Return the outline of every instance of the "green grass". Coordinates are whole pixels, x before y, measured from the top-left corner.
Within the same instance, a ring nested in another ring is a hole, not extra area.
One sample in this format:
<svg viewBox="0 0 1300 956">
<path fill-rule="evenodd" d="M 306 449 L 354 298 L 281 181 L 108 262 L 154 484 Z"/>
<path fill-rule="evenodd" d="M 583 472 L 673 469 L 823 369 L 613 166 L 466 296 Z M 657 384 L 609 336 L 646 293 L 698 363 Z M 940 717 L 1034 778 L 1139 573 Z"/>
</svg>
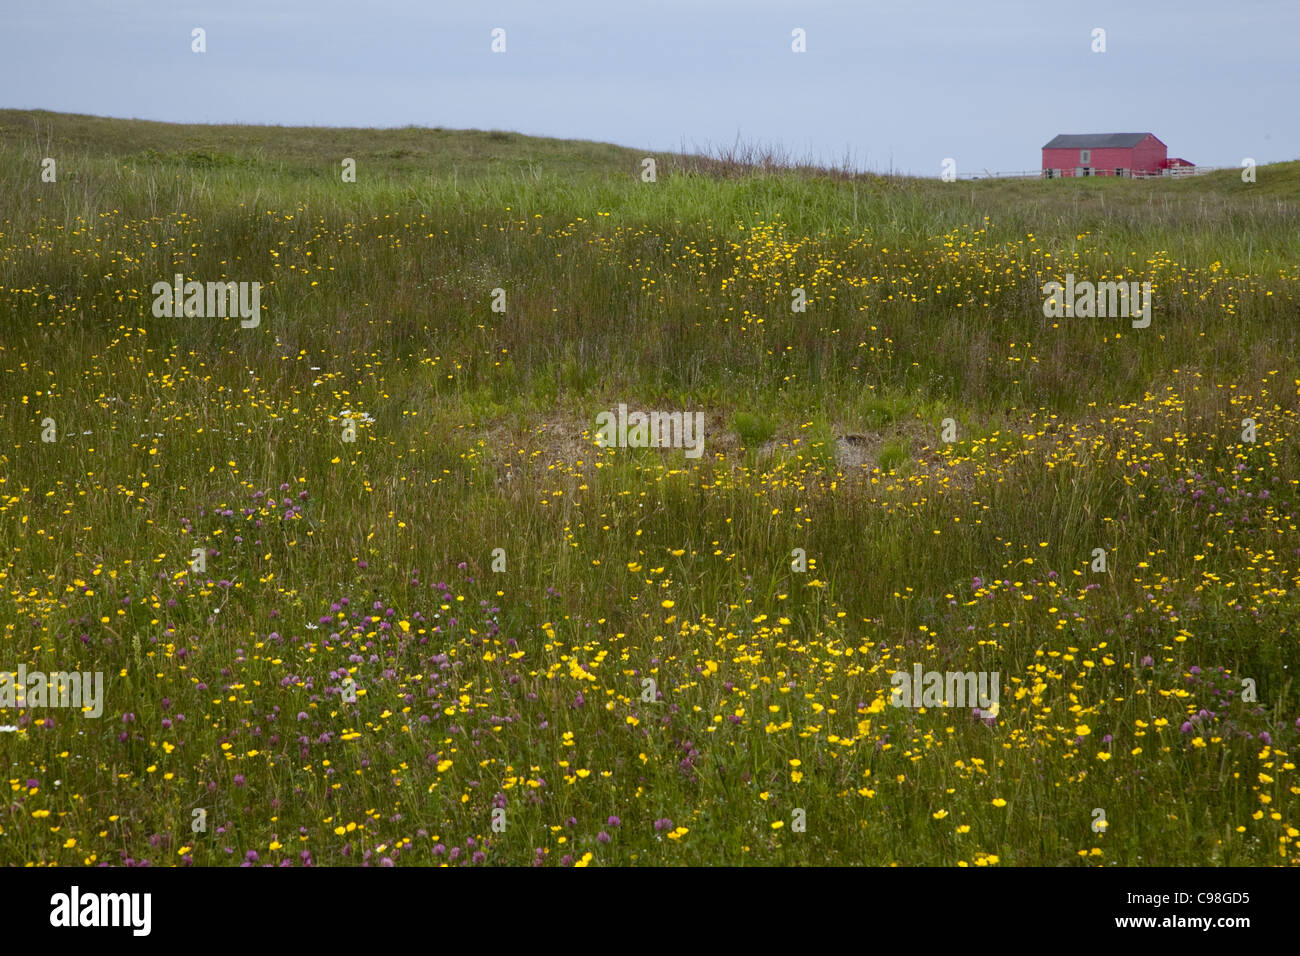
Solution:
<svg viewBox="0 0 1300 956">
<path fill-rule="evenodd" d="M 0 819 L 0 862 L 20 864 L 280 862 L 458 862 L 712 863 L 1291 864 L 1299 862 L 1297 784 L 1297 430 L 1300 162 L 1261 167 L 1254 185 L 1229 171 L 1179 181 L 936 181 L 657 154 L 658 181 L 640 180 L 642 151 L 493 132 L 201 127 L 0 110 L 0 668 L 105 673 L 105 716 L 0 705 L 0 749 L 13 793 Z M 1063 275 L 1152 281 L 1155 320 L 1044 318 L 1042 283 Z M 890 674 L 911 668 L 1000 674 L 999 714 L 984 721 L 959 708 L 893 709 Z M 705 414 L 705 451 L 596 447 L 595 415 L 616 406 Z M 186 279 L 262 282 L 263 321 L 154 318 L 152 285 Z M 1093 549 L 1107 550 L 1108 574 L 1090 571 Z M 42 158 L 57 160 L 57 182 L 41 182 Z M 345 409 L 357 415 L 356 441 L 345 441 Z"/>
<path fill-rule="evenodd" d="M 742 411 L 736 413 L 732 421 L 732 426 L 746 449 L 756 449 L 771 439 L 775 435 L 776 425 L 770 419 Z"/>
<path fill-rule="evenodd" d="M 905 440 L 899 439 L 893 439 L 883 445 L 880 451 L 878 459 L 881 470 L 888 472 L 896 469 L 907 460 L 907 444 Z"/>
</svg>

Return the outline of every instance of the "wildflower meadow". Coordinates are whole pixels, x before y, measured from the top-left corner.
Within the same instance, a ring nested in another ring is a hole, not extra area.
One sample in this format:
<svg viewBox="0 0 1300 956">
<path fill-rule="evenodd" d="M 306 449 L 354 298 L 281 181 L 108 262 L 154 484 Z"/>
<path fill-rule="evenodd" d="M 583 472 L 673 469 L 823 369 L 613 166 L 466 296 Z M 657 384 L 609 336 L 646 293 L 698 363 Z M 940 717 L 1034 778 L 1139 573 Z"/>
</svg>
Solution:
<svg viewBox="0 0 1300 956">
<path fill-rule="evenodd" d="M 1300 865 L 1300 532 L 1300 321 L 1300 162 L 1185 178 L 940 181 L 772 161 L 756 152 L 696 157 L 496 132 L 177 125 L 0 109 L 0 671 L 0 755 L 8 797 L 0 811 L 0 861 L 13 866 L 767 865 L 1084 866 Z M 1103 305 L 1120 282 L 1149 320 Z M 1086 281 L 1100 307 L 1074 307 Z"/>
</svg>

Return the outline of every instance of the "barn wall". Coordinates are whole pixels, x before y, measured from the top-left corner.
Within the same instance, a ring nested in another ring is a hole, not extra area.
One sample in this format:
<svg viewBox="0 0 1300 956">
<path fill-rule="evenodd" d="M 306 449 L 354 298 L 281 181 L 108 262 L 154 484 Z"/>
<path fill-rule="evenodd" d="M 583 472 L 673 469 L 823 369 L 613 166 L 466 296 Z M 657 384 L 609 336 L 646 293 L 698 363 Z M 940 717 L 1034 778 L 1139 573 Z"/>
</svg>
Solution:
<svg viewBox="0 0 1300 956">
<path fill-rule="evenodd" d="M 1125 148 L 1115 148 L 1093 149 L 1091 153 L 1091 161 L 1088 165 L 1095 170 L 1099 170 L 1106 174 L 1112 174 L 1115 168 L 1135 169 L 1135 152 L 1133 148 L 1123 147 Z M 1082 164 L 1075 162 L 1076 166 Z"/>
<path fill-rule="evenodd" d="M 1073 176 L 1076 167 L 1086 165 L 1095 170 L 1105 170 L 1111 173 L 1117 168 L 1131 169 L 1135 168 L 1134 148 L 1092 148 L 1089 164 L 1080 163 L 1080 150 L 1073 148 L 1069 149 L 1043 149 L 1043 169 L 1054 168 L 1063 170 L 1063 175 Z"/>
<path fill-rule="evenodd" d="M 1154 172 L 1162 168 L 1167 157 L 1167 146 L 1153 136 L 1148 136 L 1134 148 L 1135 158 L 1135 167 Z"/>
<path fill-rule="evenodd" d="M 1061 169 L 1064 175 L 1073 175 L 1073 170 L 1078 164 L 1078 151 L 1066 149 L 1042 149 L 1043 158 L 1042 163 L 1042 169 Z"/>
</svg>

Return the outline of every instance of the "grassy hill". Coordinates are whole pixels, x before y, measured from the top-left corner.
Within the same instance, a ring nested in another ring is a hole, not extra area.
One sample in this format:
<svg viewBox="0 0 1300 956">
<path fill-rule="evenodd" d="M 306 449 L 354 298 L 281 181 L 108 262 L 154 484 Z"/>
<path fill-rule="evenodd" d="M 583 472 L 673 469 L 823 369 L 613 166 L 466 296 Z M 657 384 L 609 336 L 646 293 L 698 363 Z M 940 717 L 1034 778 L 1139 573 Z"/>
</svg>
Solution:
<svg viewBox="0 0 1300 956">
<path fill-rule="evenodd" d="M 954 183 L 668 154 L 494 132 L 201 127 L 0 109 L 0 665 L 105 673 L 104 717 L 0 701 L 0 756 L 19 785 L 0 824 L 2 862 L 292 862 L 1130 864 L 1299 863 L 1297 635 L 1297 333 L 1300 302 L 1300 162 L 1172 181 L 983 181 Z M 618 407 L 704 415 L 704 452 L 600 445 L 597 415 Z M 1150 281 L 1151 325 L 1121 317 L 1046 316 L 1044 283 Z M 925 671 L 999 675 L 998 707 L 891 707 L 891 674 Z M 154 315 L 157 282 L 259 282 L 259 318 Z"/>
</svg>

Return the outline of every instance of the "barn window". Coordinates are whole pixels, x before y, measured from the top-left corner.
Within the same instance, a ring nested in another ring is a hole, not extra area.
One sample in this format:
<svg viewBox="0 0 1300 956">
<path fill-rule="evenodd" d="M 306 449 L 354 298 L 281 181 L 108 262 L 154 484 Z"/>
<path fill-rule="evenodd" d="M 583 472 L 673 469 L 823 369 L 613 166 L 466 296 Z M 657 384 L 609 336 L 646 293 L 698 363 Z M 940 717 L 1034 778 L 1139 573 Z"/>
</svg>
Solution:
<svg viewBox="0 0 1300 956">
<path fill-rule="evenodd" d="M 1086 149 L 1082 149 L 1080 152 L 1080 163 L 1085 165 L 1090 163 L 1090 150 Z"/>
</svg>

